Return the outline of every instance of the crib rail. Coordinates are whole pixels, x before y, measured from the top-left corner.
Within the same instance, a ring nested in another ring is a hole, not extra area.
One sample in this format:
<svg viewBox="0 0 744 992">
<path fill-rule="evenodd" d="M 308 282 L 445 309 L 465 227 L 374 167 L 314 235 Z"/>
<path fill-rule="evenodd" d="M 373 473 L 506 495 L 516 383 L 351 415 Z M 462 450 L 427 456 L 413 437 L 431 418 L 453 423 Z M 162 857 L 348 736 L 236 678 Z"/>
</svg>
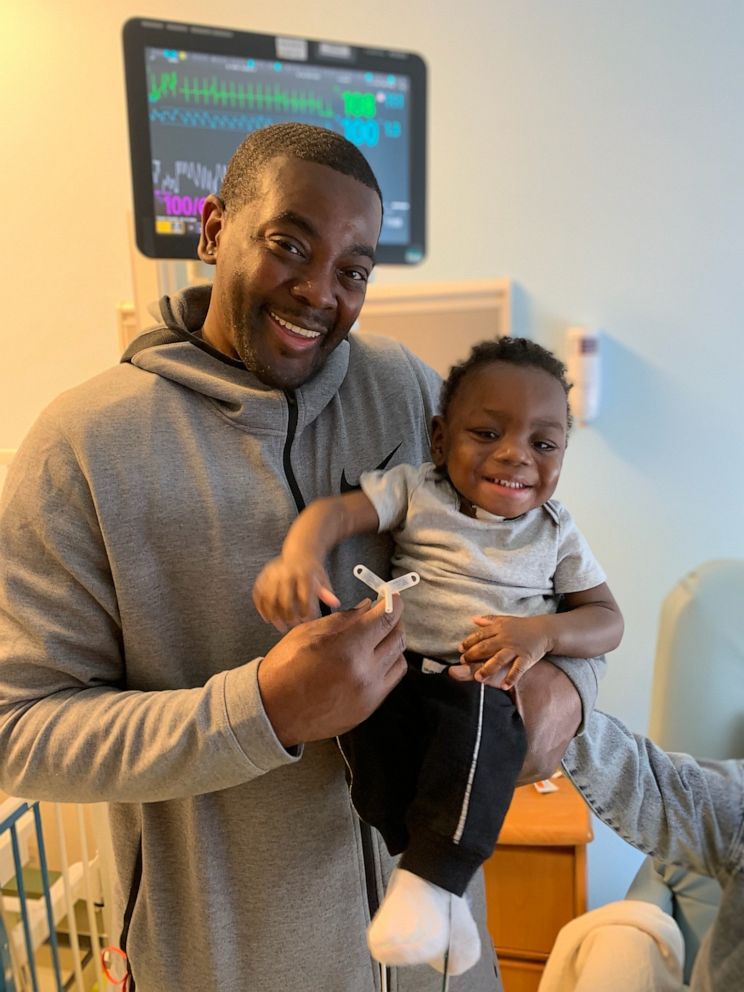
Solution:
<svg viewBox="0 0 744 992">
<path fill-rule="evenodd" d="M 44 804 L 44 823 L 39 803 L 10 798 L 0 804 L 0 948 L 6 950 L 0 977 L 0 992 L 100 992 L 106 987 L 100 965 L 102 938 L 98 923 L 101 900 L 101 884 L 97 851 L 90 857 L 82 806 L 76 808 L 77 836 L 75 846 L 80 859 L 70 864 L 65 824 L 60 804 Z M 54 833 L 55 865 L 50 869 L 44 830 Z M 79 919 L 85 921 L 84 933 L 80 932 Z"/>
</svg>

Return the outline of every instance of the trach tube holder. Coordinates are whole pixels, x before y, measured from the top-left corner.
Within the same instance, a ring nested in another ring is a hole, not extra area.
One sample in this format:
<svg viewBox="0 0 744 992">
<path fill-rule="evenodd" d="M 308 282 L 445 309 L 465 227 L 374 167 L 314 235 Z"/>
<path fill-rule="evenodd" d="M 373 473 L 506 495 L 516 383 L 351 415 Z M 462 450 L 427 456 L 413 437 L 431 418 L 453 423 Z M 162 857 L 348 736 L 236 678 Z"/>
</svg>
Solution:
<svg viewBox="0 0 744 992">
<path fill-rule="evenodd" d="M 413 586 L 419 583 L 420 577 L 417 572 L 410 572 L 386 582 L 365 566 L 361 564 L 356 564 L 353 569 L 353 574 L 375 592 L 378 599 L 385 599 L 385 613 L 392 613 L 393 606 L 392 599 L 393 595 Z"/>
</svg>

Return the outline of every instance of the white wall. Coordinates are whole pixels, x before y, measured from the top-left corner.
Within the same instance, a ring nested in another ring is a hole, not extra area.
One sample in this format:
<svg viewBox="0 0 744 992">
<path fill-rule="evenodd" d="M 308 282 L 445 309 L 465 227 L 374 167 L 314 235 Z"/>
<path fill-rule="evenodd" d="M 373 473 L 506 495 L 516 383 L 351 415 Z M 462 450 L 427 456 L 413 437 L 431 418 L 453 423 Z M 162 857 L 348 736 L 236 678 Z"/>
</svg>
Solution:
<svg viewBox="0 0 744 992">
<path fill-rule="evenodd" d="M 662 597 L 681 574 L 706 558 L 744 555 L 744 531 L 737 525 L 744 480 L 741 412 L 744 227 L 744 140 L 740 107 L 744 90 L 744 4 L 732 0 L 465 0 L 436 7 L 427 0 L 381 0 L 373 6 L 287 0 L 281 5 L 161 0 L 157 3 L 5 0 L 0 27 L 5 220 L 4 319 L 0 337 L 0 447 L 14 447 L 51 396 L 116 361 L 115 303 L 131 297 L 125 223 L 130 196 L 120 31 L 124 19 L 137 14 L 419 50 L 430 65 L 430 245 L 428 259 L 419 268 L 380 270 L 379 281 L 429 281 L 509 275 L 517 281 L 516 330 L 560 351 L 564 327 L 581 321 L 603 329 L 605 376 L 602 419 L 574 435 L 559 493 L 574 511 L 605 566 L 625 613 L 628 629 L 602 690 L 601 703 L 640 730 L 646 726 L 657 610 Z M 592 851 L 593 903 L 622 894 L 631 865 L 604 836 Z"/>
</svg>

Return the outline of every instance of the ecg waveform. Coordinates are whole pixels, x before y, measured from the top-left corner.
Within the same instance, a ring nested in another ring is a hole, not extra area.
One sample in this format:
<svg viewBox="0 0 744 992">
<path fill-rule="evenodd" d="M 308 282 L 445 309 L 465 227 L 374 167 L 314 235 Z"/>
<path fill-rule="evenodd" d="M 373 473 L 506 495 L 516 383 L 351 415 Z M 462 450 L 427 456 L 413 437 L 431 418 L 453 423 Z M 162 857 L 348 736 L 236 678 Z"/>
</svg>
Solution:
<svg viewBox="0 0 744 992">
<path fill-rule="evenodd" d="M 233 131 L 245 135 L 255 130 L 278 122 L 282 119 L 278 116 L 223 113 L 206 110 L 194 110 L 183 108 L 151 108 L 149 116 L 152 124 L 190 128 L 197 128 L 215 131 Z M 381 128 L 380 121 L 353 119 L 334 116 L 333 120 L 327 120 L 324 126 L 343 134 L 348 140 L 360 147 L 374 148 L 379 144 L 381 136 L 388 139 L 400 139 L 402 132 L 401 124 L 397 121 L 384 121 Z"/>
<path fill-rule="evenodd" d="M 179 99 L 190 105 L 274 113 L 308 114 L 319 117 L 332 117 L 335 111 L 325 98 L 303 90 L 284 90 L 276 84 L 244 84 L 240 82 L 221 80 L 214 76 L 210 78 L 185 75 L 179 78 L 178 72 L 165 71 L 158 74 L 150 73 L 148 99 L 151 105 L 159 103 L 163 99 L 170 100 Z"/>
<path fill-rule="evenodd" d="M 196 110 L 174 107 L 172 108 L 151 108 L 149 112 L 149 119 L 152 124 L 216 130 L 237 131 L 247 133 L 252 130 L 263 127 L 276 122 L 276 117 L 242 113 L 219 113 L 208 110 Z"/>
<path fill-rule="evenodd" d="M 194 189 L 209 193 L 218 192 L 226 171 L 226 165 L 219 163 L 214 166 L 192 161 L 182 160 L 176 160 L 170 168 L 163 168 L 163 163 L 159 160 L 153 160 L 153 186 L 157 189 L 171 193 L 178 194 L 182 193 L 181 184 L 186 179 L 191 185 L 189 192 Z"/>
</svg>

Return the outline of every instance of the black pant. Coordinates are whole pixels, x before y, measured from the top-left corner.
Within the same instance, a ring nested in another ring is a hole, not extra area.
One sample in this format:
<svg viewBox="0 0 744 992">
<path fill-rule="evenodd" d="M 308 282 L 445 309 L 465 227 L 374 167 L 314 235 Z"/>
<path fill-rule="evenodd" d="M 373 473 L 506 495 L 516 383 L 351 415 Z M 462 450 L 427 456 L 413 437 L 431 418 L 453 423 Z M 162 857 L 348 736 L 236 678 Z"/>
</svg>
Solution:
<svg viewBox="0 0 744 992">
<path fill-rule="evenodd" d="M 473 682 L 458 682 L 443 674 L 423 674 L 420 669 L 420 657 L 408 652 L 409 664 L 406 676 L 367 720 L 340 739 L 341 746 L 351 771 L 351 797 L 359 816 L 380 831 L 391 854 L 402 853 L 399 866 L 457 895 L 462 895 L 477 868 L 492 854 L 527 749 L 523 723 L 510 697 L 504 691 Z"/>
</svg>

